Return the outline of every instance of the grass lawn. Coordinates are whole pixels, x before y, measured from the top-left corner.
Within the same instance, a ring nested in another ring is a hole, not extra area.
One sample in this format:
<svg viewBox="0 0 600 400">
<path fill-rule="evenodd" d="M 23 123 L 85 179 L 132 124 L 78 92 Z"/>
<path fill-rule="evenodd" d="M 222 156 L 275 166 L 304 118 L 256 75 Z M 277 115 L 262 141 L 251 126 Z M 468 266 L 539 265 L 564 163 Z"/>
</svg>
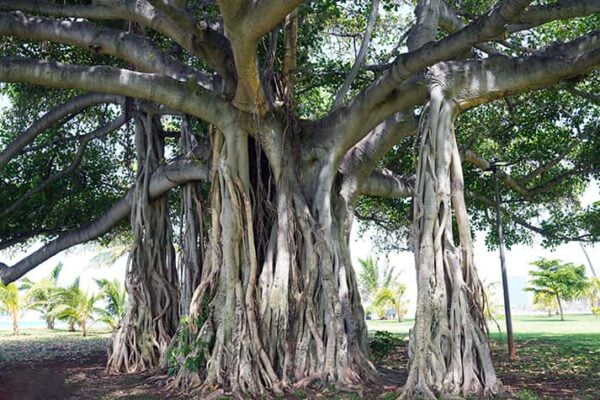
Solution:
<svg viewBox="0 0 600 400">
<path fill-rule="evenodd" d="M 519 315 L 513 316 L 513 329 L 516 334 L 529 333 L 552 334 L 600 334 L 600 319 L 590 314 L 566 314 L 565 321 L 561 321 L 559 316 L 548 317 L 541 315 Z M 395 333 L 407 334 L 414 323 L 414 319 L 407 319 L 401 322 L 390 320 L 368 320 L 367 324 L 369 331 L 373 331 L 380 330 Z M 493 335 L 498 335 L 498 329 L 493 322 L 489 324 L 490 333 Z M 498 319 L 498 323 L 504 333 L 505 328 L 505 323 L 503 319 Z"/>
</svg>

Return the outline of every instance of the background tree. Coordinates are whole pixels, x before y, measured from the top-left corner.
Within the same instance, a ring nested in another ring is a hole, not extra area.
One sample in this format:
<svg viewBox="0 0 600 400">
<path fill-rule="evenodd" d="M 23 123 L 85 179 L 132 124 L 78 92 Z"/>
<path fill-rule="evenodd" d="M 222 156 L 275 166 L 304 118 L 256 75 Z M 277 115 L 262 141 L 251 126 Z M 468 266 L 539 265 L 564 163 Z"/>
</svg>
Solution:
<svg viewBox="0 0 600 400">
<path fill-rule="evenodd" d="M 382 268 L 378 260 L 369 255 L 366 259 L 359 259 L 360 269 L 358 273 L 358 282 L 362 302 L 365 306 L 367 312 L 373 312 L 381 319 L 387 318 L 387 308 L 392 307 L 396 314 L 397 318 L 401 319 L 406 312 L 406 301 L 402 298 L 407 288 L 399 280 L 399 275 L 388 262 Z"/>
<path fill-rule="evenodd" d="M 94 314 L 101 312 L 100 308 L 96 307 L 96 303 L 102 298 L 97 294 L 91 294 L 81 288 L 79 284 L 79 278 L 77 278 L 74 283 L 66 288 L 60 288 L 57 293 L 59 304 L 55 309 L 56 317 L 60 320 L 64 320 L 70 323 L 75 323 L 81 327 L 83 337 L 87 336 L 88 330 L 88 322 L 94 319 Z"/>
<path fill-rule="evenodd" d="M 63 263 L 58 263 L 51 271 L 49 275 L 36 282 L 32 281 L 27 278 L 23 278 L 21 287 L 27 291 L 27 295 L 31 302 L 30 308 L 40 312 L 42 317 L 45 321 L 48 329 L 54 329 L 56 316 L 54 311 L 58 304 L 56 295 L 59 288 L 58 284 L 58 280 L 63 267 Z"/>
<path fill-rule="evenodd" d="M 588 290 L 588 294 L 590 302 L 591 309 L 593 314 L 600 317 L 600 278 L 594 277 L 590 279 Z"/>
<path fill-rule="evenodd" d="M 9 284 L 0 283 L 0 312 L 9 316 L 11 320 L 13 332 L 14 336 L 19 334 L 19 321 L 24 313 L 29 307 L 25 294 L 21 292 L 17 284 L 13 282 Z"/>
<path fill-rule="evenodd" d="M 402 321 L 408 310 L 407 308 L 408 302 L 404 297 L 407 288 L 405 284 L 398 282 L 394 282 L 392 285 L 380 288 L 376 293 L 373 299 L 373 306 L 385 309 L 390 307 L 393 309 L 398 321 Z"/>
<path fill-rule="evenodd" d="M 553 313 L 558 313 L 558 303 L 555 295 L 549 293 L 543 292 L 536 292 L 534 295 L 533 302 L 534 308 L 547 312 L 547 316 L 551 317 Z"/>
<path fill-rule="evenodd" d="M 563 308 L 561 300 L 572 300 L 583 296 L 588 286 L 588 282 L 585 276 L 585 266 L 581 265 L 577 266 L 571 263 L 564 263 L 559 260 L 549 260 L 543 258 L 531 263 L 538 268 L 529 272 L 530 277 L 529 286 L 525 290 L 531 291 L 535 294 L 543 294 L 553 296 L 557 302 L 562 320 L 564 321 Z"/>
</svg>

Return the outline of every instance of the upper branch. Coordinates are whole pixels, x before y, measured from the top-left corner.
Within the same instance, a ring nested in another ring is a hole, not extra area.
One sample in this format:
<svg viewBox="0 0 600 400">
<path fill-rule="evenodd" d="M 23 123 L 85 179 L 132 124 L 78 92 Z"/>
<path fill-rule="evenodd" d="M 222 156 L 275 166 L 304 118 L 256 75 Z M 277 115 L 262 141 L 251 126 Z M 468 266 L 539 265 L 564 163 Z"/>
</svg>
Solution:
<svg viewBox="0 0 600 400">
<path fill-rule="evenodd" d="M 25 147 L 29 144 L 43 131 L 59 121 L 66 118 L 70 118 L 80 111 L 92 106 L 103 103 L 120 103 L 125 99 L 122 97 L 108 94 L 92 93 L 78 96 L 59 106 L 34 122 L 30 127 L 0 152 L 0 169 L 2 168 Z"/>
<path fill-rule="evenodd" d="M 554 4 L 539 6 L 533 6 L 517 17 L 512 24 L 508 27 L 507 31 L 511 33 L 527 29 L 544 24 L 551 21 L 569 19 L 591 15 L 600 12 L 600 2 L 596 0 L 560 0 Z"/>
<path fill-rule="evenodd" d="M 80 5 L 58 4 L 46 1 L 28 0 L 0 0 L 0 11 L 7 11 L 19 10 L 24 12 L 62 17 L 72 17 L 103 20 L 118 19 L 123 19 L 139 23 L 165 35 L 172 39 L 189 52 L 204 60 L 212 67 L 230 84 L 235 80 L 232 68 L 232 56 L 228 41 L 224 36 L 204 24 L 196 24 L 193 29 L 186 28 L 178 21 L 171 18 L 144 0 L 109 0 L 90 5 Z"/>
<path fill-rule="evenodd" d="M 94 92 L 100 92 L 128 96 L 161 103 L 184 113 L 195 116 L 219 127 L 231 123 L 236 116 L 235 110 L 225 101 L 195 85 L 189 85 L 161 75 L 136 72 L 128 70 L 105 66 L 87 67 L 51 62 L 8 57 L 0 57 L 0 81 L 13 82 L 24 82 L 58 88 L 71 88 Z"/>
<path fill-rule="evenodd" d="M 178 80 L 193 80 L 204 88 L 212 90 L 212 80 L 210 76 L 191 68 L 175 59 L 164 54 L 147 38 L 134 34 L 103 27 L 83 21 L 59 21 L 47 18 L 26 16 L 20 12 L 0 13 L 0 35 L 14 36 L 26 39 L 41 41 L 46 40 L 75 46 L 101 54 L 111 55 L 134 64 L 141 72 L 159 72 Z"/>
<path fill-rule="evenodd" d="M 341 87 L 335 97 L 333 107 L 336 108 L 341 105 L 349 89 L 365 59 L 371 38 L 372 33 L 377 19 L 379 7 L 379 0 L 373 0 L 372 6 L 365 31 L 359 51 L 351 70 L 346 77 Z"/>
<path fill-rule="evenodd" d="M 288 14 L 295 10 L 303 0 L 260 0 L 251 2 L 246 0 L 219 0 L 218 4 L 224 18 L 226 35 L 230 42 L 234 58 L 237 75 L 237 87 L 234 101 L 237 107 L 245 111 L 263 114 L 267 107 L 266 97 L 263 89 L 259 72 L 256 51 L 259 39 L 265 34 L 282 22 Z"/>
</svg>

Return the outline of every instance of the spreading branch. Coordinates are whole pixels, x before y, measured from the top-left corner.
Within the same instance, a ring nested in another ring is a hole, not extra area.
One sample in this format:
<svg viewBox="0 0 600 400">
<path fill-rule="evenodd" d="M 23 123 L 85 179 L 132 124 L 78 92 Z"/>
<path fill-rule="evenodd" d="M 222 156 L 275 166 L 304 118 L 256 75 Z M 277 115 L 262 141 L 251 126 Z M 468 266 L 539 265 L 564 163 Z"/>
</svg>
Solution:
<svg viewBox="0 0 600 400">
<path fill-rule="evenodd" d="M 67 120 L 71 118 L 79 112 L 87 108 L 98 104 L 107 103 L 122 103 L 125 99 L 122 97 L 108 94 L 92 93 L 75 97 L 67 102 L 57 107 L 37 120 L 19 136 L 4 149 L 0 153 L 0 169 L 3 167 L 29 144 L 34 141 L 39 134 L 61 120 Z"/>
<path fill-rule="evenodd" d="M 18 10 L 29 13 L 61 17 L 71 17 L 102 20 L 122 19 L 135 22 L 168 36 L 189 52 L 205 61 L 219 73 L 230 86 L 236 80 L 231 67 L 232 56 L 228 40 L 221 34 L 205 25 L 196 25 L 193 30 L 187 29 L 177 20 L 173 20 L 144 0 L 113 0 L 100 2 L 90 5 L 75 5 L 59 4 L 45 1 L 29 0 L 0 0 L 0 11 L 13 11 Z"/>
<path fill-rule="evenodd" d="M 157 72 L 178 80 L 186 81 L 190 80 L 207 89 L 212 90 L 213 88 L 211 76 L 191 68 L 175 59 L 162 53 L 149 39 L 139 35 L 99 26 L 85 21 L 61 21 L 48 18 L 27 16 L 20 12 L 12 12 L 8 13 L 0 13 L 0 35 L 11 36 L 38 41 L 50 41 L 74 46 L 100 54 L 107 54 L 131 63 L 141 72 Z"/>
<path fill-rule="evenodd" d="M 103 216 L 87 225 L 65 233 L 10 267 L 5 264 L 0 263 L 0 281 L 6 284 L 15 281 L 51 257 L 68 248 L 94 239 L 107 232 L 120 221 L 129 215 L 133 200 L 133 189 L 130 189 L 127 195 L 113 205 Z M 158 198 L 169 190 L 177 186 L 190 181 L 209 179 L 209 172 L 207 167 L 198 160 L 180 159 L 168 165 L 161 167 L 152 174 L 149 185 L 148 194 L 150 199 Z"/>
</svg>

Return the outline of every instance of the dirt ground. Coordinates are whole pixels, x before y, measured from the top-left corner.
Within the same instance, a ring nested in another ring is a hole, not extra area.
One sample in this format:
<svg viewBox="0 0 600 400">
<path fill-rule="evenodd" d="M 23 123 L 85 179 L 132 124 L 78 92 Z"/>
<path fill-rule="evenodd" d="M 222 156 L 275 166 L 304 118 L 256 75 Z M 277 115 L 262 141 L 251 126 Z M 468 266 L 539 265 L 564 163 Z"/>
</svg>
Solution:
<svg viewBox="0 0 600 400">
<path fill-rule="evenodd" d="M 101 351 L 96 353 L 83 355 L 75 362 L 70 358 L 57 357 L 49 361 L 21 363 L 0 363 L 0 400 L 60 400 L 67 399 L 71 400 L 124 399 L 152 399 L 175 398 L 155 383 L 149 382 L 150 374 L 109 375 L 105 373 L 106 353 Z"/>
</svg>

